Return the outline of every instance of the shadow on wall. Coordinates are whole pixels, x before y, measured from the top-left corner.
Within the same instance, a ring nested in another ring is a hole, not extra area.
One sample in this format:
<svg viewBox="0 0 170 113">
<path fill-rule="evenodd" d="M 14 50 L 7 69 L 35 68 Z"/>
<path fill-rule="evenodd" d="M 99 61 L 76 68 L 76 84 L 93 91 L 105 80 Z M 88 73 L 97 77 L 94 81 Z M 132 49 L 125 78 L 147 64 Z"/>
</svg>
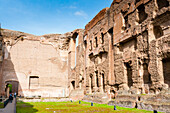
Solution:
<svg viewBox="0 0 170 113">
<path fill-rule="evenodd" d="M 4 58 L 2 64 L 2 69 L 1 73 L 2 77 L 1 92 L 2 97 L 3 96 L 7 96 L 8 98 L 9 94 L 9 93 L 13 93 L 14 94 L 15 92 L 20 95 L 19 92 L 22 92 L 22 90 L 19 84 L 19 82 L 14 66 L 13 62 L 11 61 L 11 57 L 9 52 L 8 47 L 10 47 L 12 46 L 9 46 L 9 42 L 5 42 L 7 43 L 4 43 Z"/>
<path fill-rule="evenodd" d="M 20 101 L 21 102 L 17 102 L 16 109 L 17 113 L 34 113 L 38 112 L 38 110 L 34 108 L 34 106 L 28 103 L 27 103 Z"/>
</svg>

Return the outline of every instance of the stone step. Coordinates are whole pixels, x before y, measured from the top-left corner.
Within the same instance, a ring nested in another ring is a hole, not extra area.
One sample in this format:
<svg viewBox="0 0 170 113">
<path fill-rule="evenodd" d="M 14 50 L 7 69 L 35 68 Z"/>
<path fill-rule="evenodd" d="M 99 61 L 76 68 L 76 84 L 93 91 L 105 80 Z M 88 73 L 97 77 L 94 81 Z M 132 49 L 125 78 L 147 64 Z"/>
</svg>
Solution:
<svg viewBox="0 0 170 113">
<path fill-rule="evenodd" d="M 163 94 L 158 94 L 160 95 L 119 95 L 114 99 L 116 100 L 109 101 L 108 105 L 118 106 L 122 107 L 133 108 L 143 109 L 151 111 L 156 110 L 160 112 L 170 112 L 170 96 L 168 93 L 167 95 Z"/>
<path fill-rule="evenodd" d="M 105 104 L 109 102 L 109 98 L 107 94 L 105 93 L 96 93 L 94 94 L 88 94 L 84 96 L 83 101 L 90 102 L 98 103 Z"/>
<path fill-rule="evenodd" d="M 71 92 L 69 97 L 73 100 L 82 100 L 82 99 L 84 96 L 84 90 L 80 89 L 78 89 L 71 91 Z"/>
</svg>

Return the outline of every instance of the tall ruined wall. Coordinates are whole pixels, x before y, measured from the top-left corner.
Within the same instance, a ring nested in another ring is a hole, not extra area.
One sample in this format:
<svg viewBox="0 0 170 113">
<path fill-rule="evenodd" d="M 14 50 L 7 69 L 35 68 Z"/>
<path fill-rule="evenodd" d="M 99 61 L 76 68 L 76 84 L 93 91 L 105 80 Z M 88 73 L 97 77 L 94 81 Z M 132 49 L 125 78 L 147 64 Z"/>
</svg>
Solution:
<svg viewBox="0 0 170 113">
<path fill-rule="evenodd" d="M 84 87 L 83 86 L 82 82 L 85 82 L 81 79 L 84 78 L 84 44 L 82 43 L 83 39 L 84 30 L 82 29 L 77 29 L 72 32 L 73 34 L 70 40 L 69 46 L 68 61 L 68 82 L 69 94 L 71 91 L 72 90 L 76 88 L 80 89 Z M 76 42 L 77 41 L 79 42 Z"/>
<path fill-rule="evenodd" d="M 5 45 L 4 43 L 4 58 L 2 66 L 2 74 L 1 72 L 2 79 L 1 92 L 5 92 L 6 86 L 8 84 L 12 84 L 13 86 L 12 91 L 17 93 L 22 96 L 31 96 L 54 97 L 64 97 L 68 96 L 68 91 L 67 87 L 68 79 L 68 68 L 67 64 L 68 54 L 68 49 L 69 45 L 68 44 L 71 33 L 61 34 L 63 35 L 57 34 L 53 34 L 40 36 L 36 36 L 20 32 L 8 30 L 3 29 L 2 34 Z"/>
<path fill-rule="evenodd" d="M 143 104 L 150 105 L 150 94 L 163 94 L 163 96 L 158 96 L 157 101 L 165 95 L 169 98 L 170 80 L 170 25 L 169 0 L 114 0 L 110 7 L 111 8 L 105 8 L 98 13 L 85 27 L 85 29 L 77 29 L 72 32 L 64 34 L 53 34 L 40 36 L 36 36 L 20 32 L 6 30 L 2 30 L 3 41 L 5 42 L 3 46 L 5 53 L 3 57 L 1 76 L 2 80 L 2 84 L 1 91 L 4 92 L 6 84 L 15 84 L 19 83 L 19 93 L 23 95 L 30 95 L 30 94 L 46 96 L 69 96 L 75 99 L 82 99 L 103 103 L 101 102 L 106 102 L 110 99 L 117 97 L 117 104 L 124 104 L 123 106 L 133 101 L 130 107 L 147 107 Z M 149 95 L 148 97 L 142 97 L 144 101 L 140 101 L 140 94 L 145 94 Z M 159 101 L 166 105 L 169 105 L 163 102 L 164 100 Z"/>
<path fill-rule="evenodd" d="M 72 74 L 69 74 L 70 81 L 69 85 L 70 84 L 69 90 L 70 88 L 71 97 L 74 96 L 78 98 L 82 91 L 83 90 L 85 95 L 86 94 L 94 94 L 92 93 L 106 94 L 106 92 L 110 92 L 110 85 L 114 84 L 113 79 L 114 81 L 113 72 L 113 64 L 108 62 L 114 61 L 113 60 L 113 42 L 112 44 L 113 38 L 113 28 L 109 27 L 108 24 L 111 21 L 107 18 L 110 18 L 110 12 L 109 8 L 106 8 L 102 10 L 85 26 L 85 32 L 82 32 L 83 37 L 77 37 L 80 41 L 79 40 L 79 44 L 76 48 L 76 67 L 71 70 Z M 70 57 L 74 57 L 74 56 L 70 54 L 69 53 Z M 102 97 L 104 95 L 102 95 L 98 97 Z M 82 98 L 82 95 L 79 97 Z"/>
<path fill-rule="evenodd" d="M 157 94 L 163 92 L 168 92 L 170 85 L 170 65 L 169 61 L 170 57 L 170 46 L 169 44 L 170 40 L 169 30 L 170 32 L 169 24 L 170 26 L 169 4 L 170 0 L 114 0 L 110 7 L 102 10 L 85 26 L 85 30 L 83 38 L 77 47 L 78 51 L 77 55 L 82 56 L 81 58 L 85 60 L 78 60 L 75 67 L 72 71 L 74 74 L 69 77 L 73 79 L 74 83 L 73 85 L 70 80 L 69 83 L 76 87 L 69 90 L 74 91 L 74 89 L 83 89 L 85 94 L 107 94 L 109 98 L 113 98 L 118 94 Z M 79 85 L 83 71 L 83 88 Z M 85 97 L 86 99 L 93 98 L 86 95 Z M 82 67 L 80 72 L 79 67 Z M 100 97 L 99 95 L 95 97 Z"/>
<path fill-rule="evenodd" d="M 3 39 L 2 35 L 1 31 L 2 33 L 1 29 L 2 30 L 0 25 L 0 72 L 1 74 L 2 68 L 2 63 L 4 55 L 3 52 Z M 2 75 L 0 74 L 0 84 L 2 84 Z M 1 86 L 0 89 L 1 91 Z M 1 96 L 1 92 L 0 94 Z"/>
<path fill-rule="evenodd" d="M 95 16 L 93 20 L 86 25 L 86 28 L 87 34 L 85 34 L 86 39 L 84 40 L 87 42 L 87 46 L 85 51 L 86 53 L 86 60 L 85 58 L 86 63 L 85 67 L 86 75 L 86 87 L 87 93 L 100 92 L 105 92 L 105 85 L 107 84 L 109 71 L 109 43 L 110 39 L 109 38 L 109 33 L 108 35 L 106 26 L 107 24 L 107 20 L 105 17 L 106 11 L 107 13 L 108 8 L 105 8 Z M 96 23 L 94 24 L 92 24 L 95 19 Z"/>
<path fill-rule="evenodd" d="M 170 46 L 168 45 L 169 41 L 169 18 L 170 18 L 168 9 L 169 5 L 169 1 L 165 0 L 162 1 L 158 0 L 129 0 L 127 1 L 123 1 L 119 2 L 117 1 L 113 2 L 114 20 L 114 37 L 115 55 L 114 53 L 115 59 L 115 70 L 116 84 L 119 84 L 118 89 L 123 91 L 128 90 L 132 93 L 138 94 L 143 93 L 158 93 L 164 89 L 168 88 L 167 84 L 165 84 L 164 77 L 165 76 L 169 76 L 169 71 L 167 68 L 164 76 L 163 75 L 163 67 L 162 60 L 165 59 L 167 60 L 166 68 L 169 66 L 168 60 L 169 58 L 169 52 Z M 161 57 L 160 57 L 162 53 L 166 55 Z M 163 47 L 167 49 L 159 49 Z M 161 47 L 159 46 L 161 42 Z"/>
</svg>

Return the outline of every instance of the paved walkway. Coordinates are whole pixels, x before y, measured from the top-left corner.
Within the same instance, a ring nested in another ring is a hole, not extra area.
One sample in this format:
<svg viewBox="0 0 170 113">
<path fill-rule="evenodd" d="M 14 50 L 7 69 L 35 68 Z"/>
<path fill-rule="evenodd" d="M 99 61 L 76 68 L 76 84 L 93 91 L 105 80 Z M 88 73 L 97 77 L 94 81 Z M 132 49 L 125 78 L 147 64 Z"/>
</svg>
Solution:
<svg viewBox="0 0 170 113">
<path fill-rule="evenodd" d="M 6 106 L 5 108 L 1 109 L 0 108 L 0 113 L 16 113 L 16 99 L 14 97 L 12 103 L 9 102 Z"/>
</svg>

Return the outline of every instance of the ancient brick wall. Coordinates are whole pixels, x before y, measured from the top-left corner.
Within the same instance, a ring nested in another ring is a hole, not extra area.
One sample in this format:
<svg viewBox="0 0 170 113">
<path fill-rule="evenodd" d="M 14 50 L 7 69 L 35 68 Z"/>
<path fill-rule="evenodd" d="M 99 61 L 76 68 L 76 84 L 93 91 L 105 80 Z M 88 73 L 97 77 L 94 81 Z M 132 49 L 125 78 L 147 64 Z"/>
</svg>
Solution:
<svg viewBox="0 0 170 113">
<path fill-rule="evenodd" d="M 170 49 L 169 40 L 170 39 L 169 32 L 169 21 L 170 16 L 169 13 L 169 1 L 167 0 L 114 0 L 110 7 L 102 10 L 86 25 L 83 40 L 78 44 L 83 46 L 78 46 L 78 56 L 83 55 L 84 60 L 78 60 L 76 64 L 75 70 L 75 82 L 78 89 L 79 78 L 80 73 L 84 72 L 84 79 L 83 86 L 84 92 L 89 94 L 100 93 L 107 93 L 109 97 L 114 97 L 113 94 L 132 94 L 156 94 L 168 90 L 170 82 L 169 77 L 170 77 L 169 70 L 169 53 Z"/>
<path fill-rule="evenodd" d="M 4 47 L 5 51 L 1 74 L 2 80 L 2 84 L 1 91 L 3 92 L 5 88 L 5 82 L 9 79 L 16 79 L 12 81 L 19 81 L 21 87 L 23 87 L 24 91 L 28 91 L 27 95 L 37 90 L 30 90 L 30 81 L 33 83 L 32 88 L 43 89 L 49 89 L 48 92 L 53 92 L 54 95 L 62 91 L 66 94 L 69 94 L 75 98 L 83 97 L 82 92 L 86 94 L 86 99 L 95 97 L 95 99 L 99 99 L 103 98 L 108 99 L 114 98 L 118 95 L 128 95 L 134 94 L 135 96 L 139 94 L 169 94 L 170 80 L 170 26 L 169 0 L 114 0 L 110 7 L 111 8 L 105 8 L 98 13 L 85 27 L 85 29 L 79 29 L 63 34 L 53 34 L 40 36 L 36 36 L 20 32 L 16 32 L 8 30 L 3 31 L 3 40 L 5 43 Z M 58 91 L 59 88 L 53 89 L 53 86 L 65 88 L 62 90 Z M 40 84 L 38 88 L 36 84 L 38 80 Z M 47 85 L 49 87 L 44 87 L 43 85 Z"/>
<path fill-rule="evenodd" d="M 169 2 L 167 1 L 141 0 L 137 1 L 133 0 L 128 1 L 122 1 L 119 3 L 117 2 L 113 3 L 114 11 L 114 45 L 116 50 L 115 53 L 115 71 L 116 81 L 120 83 L 120 80 L 122 85 L 118 85 L 120 90 L 128 90 L 132 93 L 138 94 L 145 93 L 159 93 L 164 87 L 168 88 L 164 81 L 163 72 L 163 68 L 162 59 L 169 59 L 169 53 L 166 51 L 169 51 L 169 45 L 167 45 L 169 37 L 168 31 L 169 29 L 168 25 L 169 21 L 168 19 L 169 17 L 168 12 Z M 166 57 L 159 58 L 160 54 L 157 54 L 162 52 L 165 51 Z M 159 50 L 160 46 L 156 43 L 162 43 L 161 48 L 167 48 L 164 50 Z M 166 71 L 165 73 L 168 77 L 169 70 L 165 69 Z M 164 67 L 170 66 L 166 62 Z M 162 40 L 167 40 L 163 42 Z"/>
<path fill-rule="evenodd" d="M 63 35 L 53 34 L 40 36 L 36 36 L 20 32 L 15 31 L 7 30 L 4 29 L 2 33 L 3 39 L 5 44 L 4 45 L 4 57 L 2 67 L 2 77 L 1 92 L 4 93 L 6 88 L 7 83 L 8 84 L 12 84 L 13 94 L 15 91 L 19 95 L 27 97 L 35 96 L 48 97 L 64 97 L 68 96 L 68 89 L 67 85 L 68 81 L 68 67 L 67 62 L 68 56 L 68 52 L 69 44 L 68 46 L 69 35 L 72 33 L 61 34 Z"/>
<path fill-rule="evenodd" d="M 3 43 L 2 30 L 0 25 L 0 84 L 2 84 L 2 73 L 1 75 L 2 69 L 2 63 L 4 55 L 3 52 Z M 3 95 L 1 92 L 0 95 Z M 1 86 L 0 89 L 1 91 Z"/>
</svg>

